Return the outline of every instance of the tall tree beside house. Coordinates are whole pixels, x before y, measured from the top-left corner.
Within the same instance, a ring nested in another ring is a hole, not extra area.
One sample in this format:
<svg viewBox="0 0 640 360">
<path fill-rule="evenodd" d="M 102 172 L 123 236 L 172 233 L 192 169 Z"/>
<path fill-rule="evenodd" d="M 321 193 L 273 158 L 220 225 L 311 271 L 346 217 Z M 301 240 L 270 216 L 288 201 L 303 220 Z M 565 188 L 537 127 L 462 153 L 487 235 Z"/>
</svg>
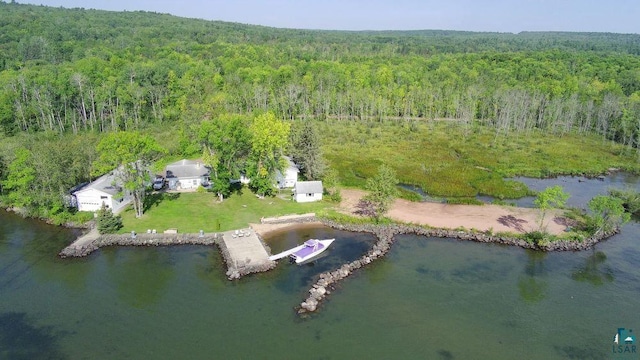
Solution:
<svg viewBox="0 0 640 360">
<path fill-rule="evenodd" d="M 290 130 L 290 124 L 276 118 L 274 114 L 270 113 L 264 113 L 256 117 L 249 128 L 251 136 L 251 151 L 247 168 L 248 176 L 252 179 L 249 184 L 250 188 L 258 194 L 264 196 L 271 195 L 275 192 L 274 179 L 276 170 L 284 170 L 284 164 L 281 160 L 283 151 L 287 148 Z"/>
<path fill-rule="evenodd" d="M 290 139 L 290 151 L 294 162 L 298 165 L 303 176 L 308 180 L 317 180 L 323 176 L 326 166 L 322 156 L 320 137 L 314 123 L 308 120 L 295 123 L 291 130 Z"/>
<path fill-rule="evenodd" d="M 198 137 L 203 146 L 203 162 L 212 169 L 212 183 L 213 191 L 216 192 L 221 202 L 225 196 L 228 196 L 231 190 L 230 185 L 230 180 L 240 178 L 240 174 L 244 167 L 251 148 L 250 141 L 250 133 L 248 129 L 248 123 L 245 117 L 234 115 L 229 116 L 222 116 L 213 120 L 203 121 L 200 125 L 198 131 Z"/>
<path fill-rule="evenodd" d="M 103 174 L 115 169 L 117 179 L 122 182 L 124 188 L 123 190 L 131 193 L 133 200 L 133 205 L 137 218 L 141 217 L 143 213 L 144 199 L 147 185 L 150 181 L 148 168 L 151 162 L 159 157 L 160 154 L 167 152 L 152 137 L 136 132 L 130 132 L 122 131 L 108 134 L 98 143 L 97 148 L 99 157 L 95 164 L 95 175 Z"/>
</svg>

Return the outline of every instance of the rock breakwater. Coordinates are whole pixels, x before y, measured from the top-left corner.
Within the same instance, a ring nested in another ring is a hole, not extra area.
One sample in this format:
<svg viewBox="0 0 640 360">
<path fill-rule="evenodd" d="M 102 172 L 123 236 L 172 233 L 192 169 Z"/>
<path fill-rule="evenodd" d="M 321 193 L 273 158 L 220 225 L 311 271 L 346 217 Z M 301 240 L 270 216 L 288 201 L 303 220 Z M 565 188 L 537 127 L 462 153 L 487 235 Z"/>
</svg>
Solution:
<svg viewBox="0 0 640 360">
<path fill-rule="evenodd" d="M 298 314 L 303 314 L 316 311 L 324 299 L 335 289 L 338 282 L 348 277 L 355 271 L 371 263 L 377 259 L 384 257 L 393 244 L 395 236 L 399 234 L 415 234 L 430 237 L 449 238 L 489 243 L 496 243 L 543 251 L 577 251 L 589 249 L 602 240 L 616 234 L 618 230 L 591 237 L 582 241 L 557 241 L 548 243 L 538 244 L 514 237 L 496 236 L 480 233 L 441 229 L 433 229 L 416 226 L 398 224 L 386 225 L 362 224 L 358 225 L 342 224 L 331 221 L 321 220 L 324 225 L 341 230 L 357 232 L 366 232 L 373 233 L 378 239 L 373 248 L 359 259 L 343 265 L 338 269 L 320 274 L 317 281 L 309 289 L 309 296 L 302 302 L 297 310 Z"/>
</svg>

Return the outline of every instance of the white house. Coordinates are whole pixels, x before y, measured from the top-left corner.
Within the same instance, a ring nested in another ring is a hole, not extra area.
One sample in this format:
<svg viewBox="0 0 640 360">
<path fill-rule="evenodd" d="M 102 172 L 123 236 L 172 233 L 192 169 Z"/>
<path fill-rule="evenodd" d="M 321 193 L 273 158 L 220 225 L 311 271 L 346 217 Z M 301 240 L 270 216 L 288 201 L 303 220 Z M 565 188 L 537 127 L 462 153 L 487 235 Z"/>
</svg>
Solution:
<svg viewBox="0 0 640 360">
<path fill-rule="evenodd" d="M 165 176 L 169 189 L 174 190 L 194 189 L 200 186 L 208 186 L 210 185 L 209 181 L 210 169 L 202 164 L 201 161 L 184 159 L 177 162 L 167 165 L 166 170 L 166 176 Z"/>
<path fill-rule="evenodd" d="M 310 202 L 322 200 L 323 192 L 323 187 L 321 181 L 299 181 L 295 183 L 293 191 L 293 197 L 296 202 Z"/>
<path fill-rule="evenodd" d="M 278 170 L 276 172 L 276 184 L 278 188 L 292 188 L 296 184 L 298 177 L 299 169 L 297 165 L 293 162 L 291 158 L 287 156 L 283 156 L 287 163 L 284 174 Z"/>
<path fill-rule="evenodd" d="M 121 187 L 116 184 L 116 178 L 113 171 L 98 178 L 94 181 L 80 187 L 72 193 L 76 205 L 79 211 L 98 211 L 104 205 L 115 213 L 119 212 L 122 208 L 131 202 L 131 198 L 129 194 L 124 195 Z"/>
</svg>

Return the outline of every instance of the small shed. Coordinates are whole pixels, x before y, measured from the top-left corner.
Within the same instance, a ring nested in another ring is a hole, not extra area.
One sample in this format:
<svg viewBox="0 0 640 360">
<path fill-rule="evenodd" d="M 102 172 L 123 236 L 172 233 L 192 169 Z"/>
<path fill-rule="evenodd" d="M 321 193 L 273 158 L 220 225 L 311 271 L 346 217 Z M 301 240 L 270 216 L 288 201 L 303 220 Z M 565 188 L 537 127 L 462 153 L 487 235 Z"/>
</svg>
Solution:
<svg viewBox="0 0 640 360">
<path fill-rule="evenodd" d="M 131 199 L 130 195 L 123 191 L 122 187 L 118 185 L 113 172 L 102 176 L 92 182 L 80 187 L 72 193 L 76 205 L 79 211 L 91 211 L 95 212 L 101 208 L 103 204 L 114 212 L 117 212 L 125 206 L 130 203 Z"/>
<path fill-rule="evenodd" d="M 293 197 L 296 202 L 310 202 L 322 200 L 323 192 L 323 186 L 321 181 L 299 181 L 295 183 L 293 191 Z"/>
</svg>

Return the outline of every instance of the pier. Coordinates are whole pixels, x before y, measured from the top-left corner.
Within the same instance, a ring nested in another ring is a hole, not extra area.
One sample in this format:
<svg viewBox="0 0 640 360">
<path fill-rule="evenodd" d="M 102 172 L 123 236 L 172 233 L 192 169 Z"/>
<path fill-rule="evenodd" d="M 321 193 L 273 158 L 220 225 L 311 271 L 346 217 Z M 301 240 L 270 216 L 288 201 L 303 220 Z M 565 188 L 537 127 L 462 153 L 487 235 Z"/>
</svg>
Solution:
<svg viewBox="0 0 640 360">
<path fill-rule="evenodd" d="M 219 245 L 226 262 L 228 270 L 226 274 L 229 279 L 236 279 L 247 274 L 251 273 L 267 271 L 275 267 L 276 262 L 269 260 L 270 250 L 266 244 L 261 240 L 254 230 L 250 228 L 235 230 L 222 233 L 222 240 Z"/>
<path fill-rule="evenodd" d="M 104 234 L 100 235 L 95 228 L 88 233 L 81 236 L 61 251 L 58 255 L 63 258 L 70 257 L 83 257 L 88 255 L 102 247 L 111 246 L 158 246 L 191 245 L 218 246 L 227 266 L 226 276 L 231 280 L 238 279 L 246 274 L 268 271 L 276 266 L 276 262 L 269 260 L 270 252 L 269 248 L 252 229 L 248 228 L 220 233 L 179 233 L 175 232 L 159 233 Z"/>
</svg>

